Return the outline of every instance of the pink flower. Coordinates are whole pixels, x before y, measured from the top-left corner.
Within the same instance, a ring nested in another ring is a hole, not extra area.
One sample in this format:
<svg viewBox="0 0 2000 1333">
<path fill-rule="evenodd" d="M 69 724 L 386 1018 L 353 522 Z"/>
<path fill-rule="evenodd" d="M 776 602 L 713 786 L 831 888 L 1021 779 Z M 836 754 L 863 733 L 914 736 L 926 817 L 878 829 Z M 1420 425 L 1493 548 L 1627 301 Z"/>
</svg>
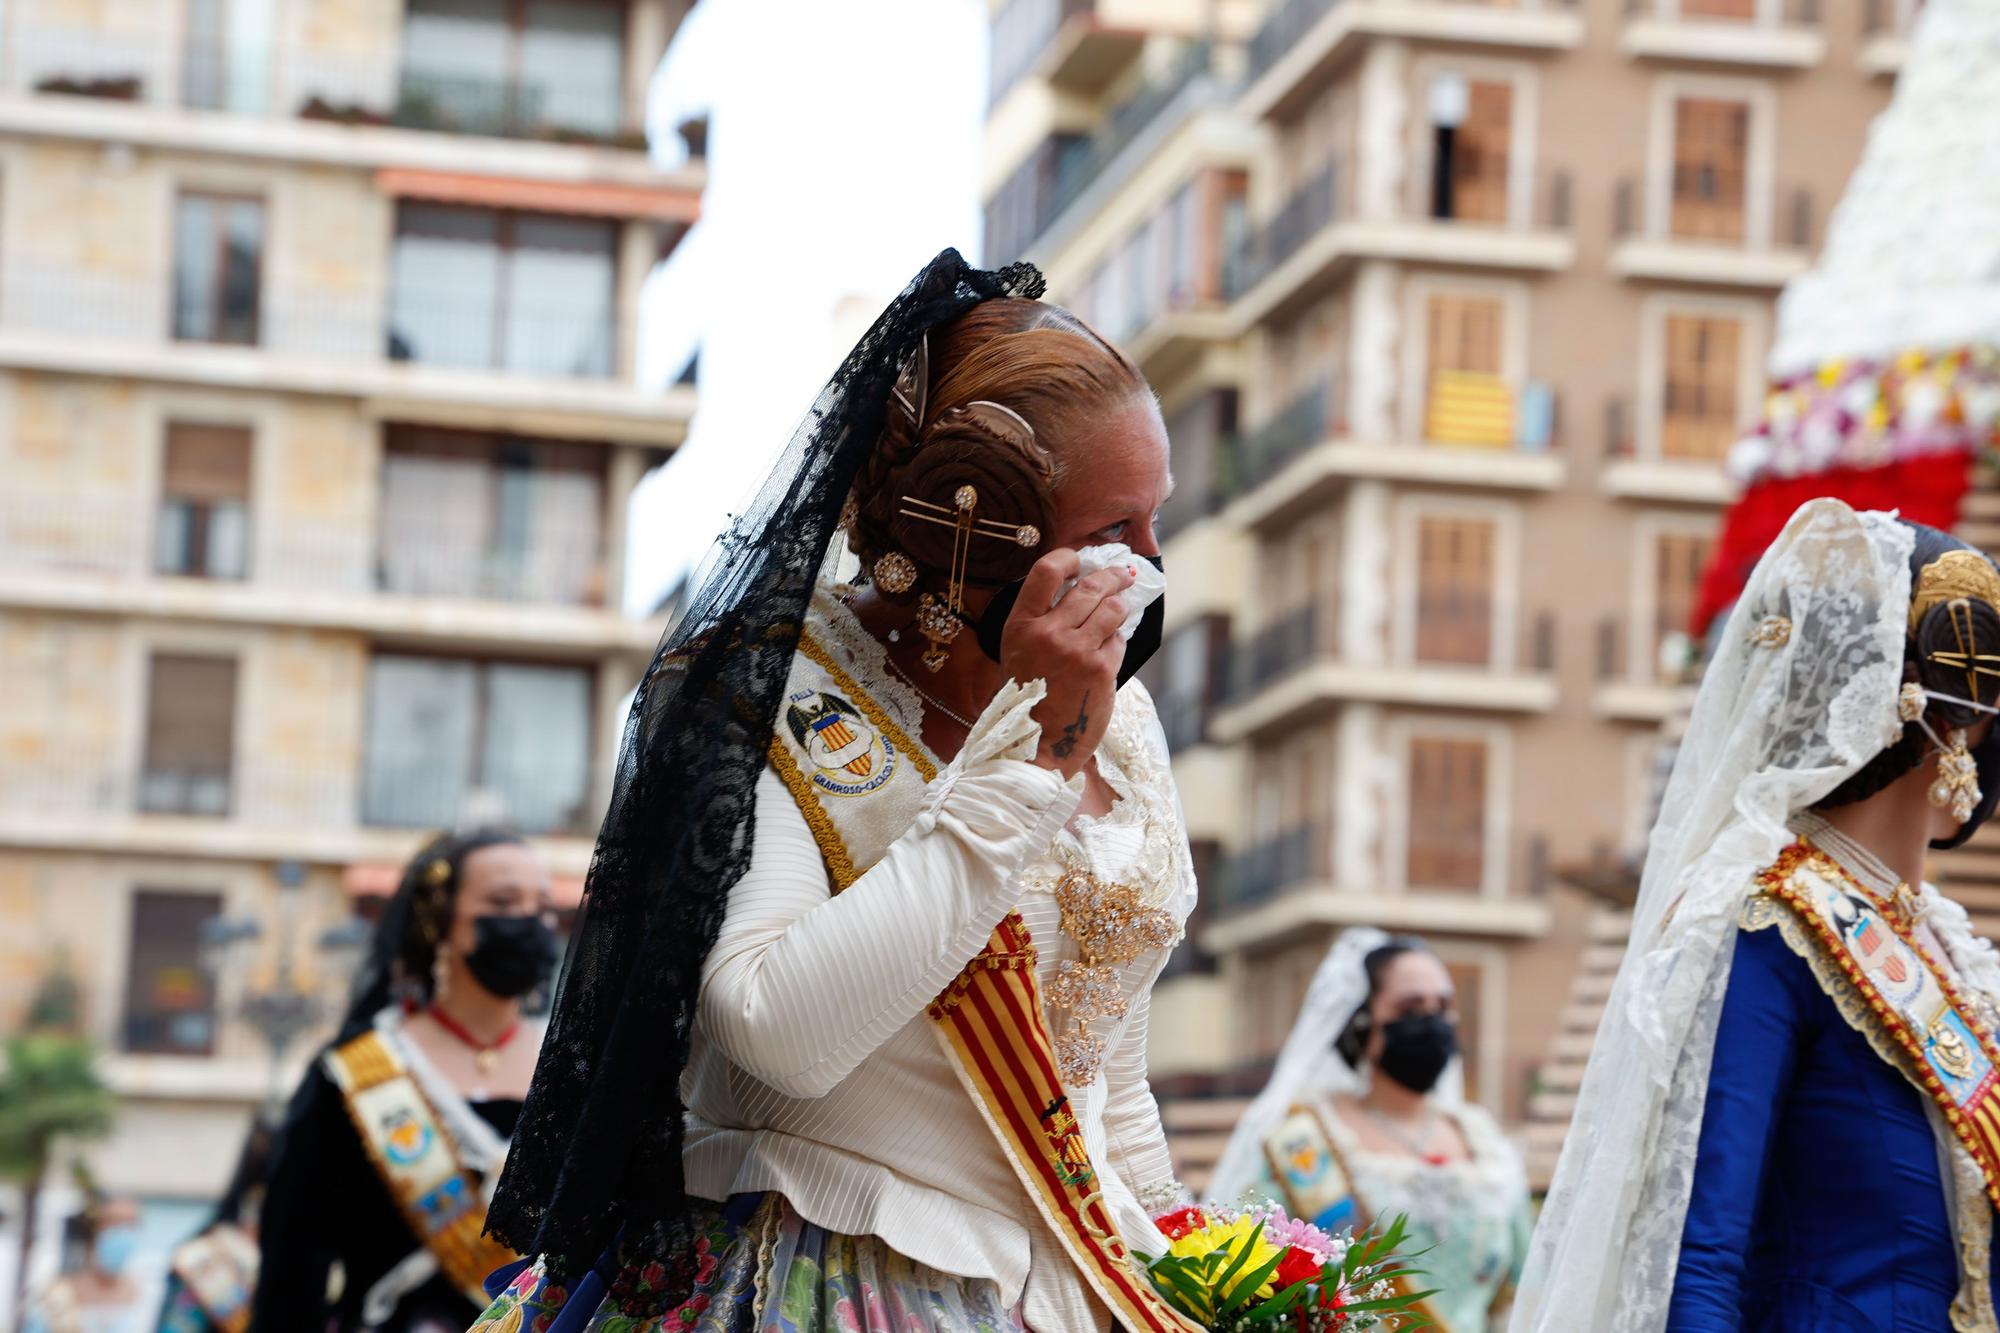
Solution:
<svg viewBox="0 0 2000 1333">
<path fill-rule="evenodd" d="M 1307 1251 L 1322 1261 L 1338 1259 L 1346 1254 L 1346 1246 L 1310 1223 L 1291 1218 L 1280 1211 L 1274 1209 L 1262 1214 L 1265 1236 L 1275 1246 L 1296 1248 Z"/>
<path fill-rule="evenodd" d="M 657 1262 L 648 1264 L 641 1272 L 640 1277 L 642 1282 L 648 1288 L 657 1289 L 663 1284 L 666 1274 L 663 1265 Z"/>
<path fill-rule="evenodd" d="M 712 1254 L 702 1255 L 696 1273 L 696 1284 L 705 1285 L 711 1280 L 719 1266 L 719 1259 Z"/>
<path fill-rule="evenodd" d="M 531 1264 L 524 1267 L 507 1289 L 507 1294 L 519 1297 L 525 1297 L 531 1292 L 542 1276 L 536 1265 Z"/>
</svg>

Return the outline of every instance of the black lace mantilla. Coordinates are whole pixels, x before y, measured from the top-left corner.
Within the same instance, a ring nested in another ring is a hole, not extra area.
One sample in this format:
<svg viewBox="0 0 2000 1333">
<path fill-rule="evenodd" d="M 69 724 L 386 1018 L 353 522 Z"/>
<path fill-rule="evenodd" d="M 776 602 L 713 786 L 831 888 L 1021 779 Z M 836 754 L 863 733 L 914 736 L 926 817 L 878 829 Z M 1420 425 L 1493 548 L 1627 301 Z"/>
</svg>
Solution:
<svg viewBox="0 0 2000 1333">
<path fill-rule="evenodd" d="M 870 328 L 815 400 L 759 495 L 703 562 L 684 616 L 662 641 L 636 692 L 623 734 L 614 789 L 589 870 L 585 901 L 530 1092 L 489 1217 L 489 1231 L 518 1252 L 543 1254 L 562 1265 L 589 1263 L 624 1227 L 629 1242 L 643 1229 L 666 1248 L 694 1221 L 683 1186 L 681 1074 L 686 1066 L 703 963 L 717 936 L 728 894 L 747 868 L 752 843 L 754 795 L 810 598 L 856 472 L 883 430 L 886 402 L 898 369 L 925 333 L 990 298 L 1042 296 L 1042 278 L 1022 263 L 994 272 L 971 269 L 953 249 L 929 264 Z"/>
</svg>

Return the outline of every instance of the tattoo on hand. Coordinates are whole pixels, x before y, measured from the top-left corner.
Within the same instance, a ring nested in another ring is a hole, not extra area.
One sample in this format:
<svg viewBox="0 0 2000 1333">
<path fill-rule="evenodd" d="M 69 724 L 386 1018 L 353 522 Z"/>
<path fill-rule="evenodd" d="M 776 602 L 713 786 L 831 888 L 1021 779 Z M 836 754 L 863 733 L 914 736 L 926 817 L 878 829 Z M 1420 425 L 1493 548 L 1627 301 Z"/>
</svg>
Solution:
<svg viewBox="0 0 2000 1333">
<path fill-rule="evenodd" d="M 1089 725 L 1087 710 L 1090 695 L 1086 692 L 1075 721 L 1065 727 L 1060 738 L 1051 745 L 1051 752 L 1056 758 L 1066 760 L 1073 754 L 1082 735 Z"/>
</svg>

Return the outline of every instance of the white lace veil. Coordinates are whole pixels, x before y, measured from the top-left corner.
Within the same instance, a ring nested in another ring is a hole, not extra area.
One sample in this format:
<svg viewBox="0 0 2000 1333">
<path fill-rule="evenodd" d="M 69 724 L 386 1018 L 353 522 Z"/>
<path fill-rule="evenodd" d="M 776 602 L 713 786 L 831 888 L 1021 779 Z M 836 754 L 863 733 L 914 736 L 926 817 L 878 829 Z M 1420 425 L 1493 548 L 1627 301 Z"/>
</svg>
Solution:
<svg viewBox="0 0 2000 1333">
<path fill-rule="evenodd" d="M 1786 820 L 1827 794 L 1901 734 L 1896 705 L 1903 667 L 1913 534 L 1890 515 L 1857 512 L 1823 498 L 1802 506 L 1758 564 L 1716 644 L 1651 835 L 1630 941 L 1595 1041 L 1571 1127 L 1535 1237 L 1511 1325 L 1515 1333 L 1657 1333 L 1666 1320 L 1688 1201 L 1717 1022 L 1731 964 L 1740 906 L 1749 883 L 1791 839 Z"/>
<path fill-rule="evenodd" d="M 1360 925 L 1340 934 L 1314 974 L 1299 1014 L 1276 1061 L 1270 1080 L 1239 1120 L 1211 1178 L 1205 1197 L 1213 1204 L 1236 1204 L 1264 1172 L 1264 1144 L 1293 1106 L 1310 1095 L 1360 1093 L 1366 1087 L 1366 1072 L 1349 1066 L 1333 1045 L 1357 1009 L 1368 999 L 1369 984 L 1364 961 L 1376 949 L 1392 942 L 1392 937 L 1377 928 Z M 1454 1057 L 1432 1096 L 1448 1106 L 1462 1101 L 1461 1063 Z"/>
</svg>

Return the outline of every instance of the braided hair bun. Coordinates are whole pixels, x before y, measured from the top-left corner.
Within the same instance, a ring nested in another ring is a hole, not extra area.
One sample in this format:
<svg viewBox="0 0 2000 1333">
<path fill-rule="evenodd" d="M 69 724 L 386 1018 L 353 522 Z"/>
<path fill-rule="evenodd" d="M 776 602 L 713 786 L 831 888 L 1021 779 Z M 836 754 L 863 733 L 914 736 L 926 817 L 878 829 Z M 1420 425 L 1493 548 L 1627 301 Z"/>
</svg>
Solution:
<svg viewBox="0 0 2000 1333">
<path fill-rule="evenodd" d="M 876 582 L 881 592 L 902 601 L 944 586 L 950 574 L 955 533 L 949 523 L 963 489 L 970 486 L 981 531 L 1032 532 L 1033 542 L 980 535 L 968 553 L 967 582 L 996 587 L 1023 577 L 1054 539 L 1063 457 L 1087 438 L 1095 417 L 1150 391 L 1130 361 L 1065 309 L 1035 300 L 989 300 L 934 332 L 898 379 L 882 436 L 856 476 L 846 519 L 848 544 L 868 578 L 882 556 L 901 555 L 915 568 L 915 578 L 898 589 Z M 922 507 L 945 524 L 912 519 L 903 511 Z"/>
<path fill-rule="evenodd" d="M 1913 531 L 1911 624 L 1905 651 L 1905 678 L 1921 687 L 1927 696 L 1923 719 L 1940 737 L 1970 726 L 1987 714 L 1959 700 L 1995 707 L 2000 698 L 2000 650 L 2000 573 L 1989 558 L 1955 537 L 1925 525 L 1907 524 Z M 1932 743 L 1918 720 L 1905 721 L 1901 737 L 1823 799 L 1817 808 L 1826 809 L 1867 800 L 1920 766 Z"/>
</svg>

